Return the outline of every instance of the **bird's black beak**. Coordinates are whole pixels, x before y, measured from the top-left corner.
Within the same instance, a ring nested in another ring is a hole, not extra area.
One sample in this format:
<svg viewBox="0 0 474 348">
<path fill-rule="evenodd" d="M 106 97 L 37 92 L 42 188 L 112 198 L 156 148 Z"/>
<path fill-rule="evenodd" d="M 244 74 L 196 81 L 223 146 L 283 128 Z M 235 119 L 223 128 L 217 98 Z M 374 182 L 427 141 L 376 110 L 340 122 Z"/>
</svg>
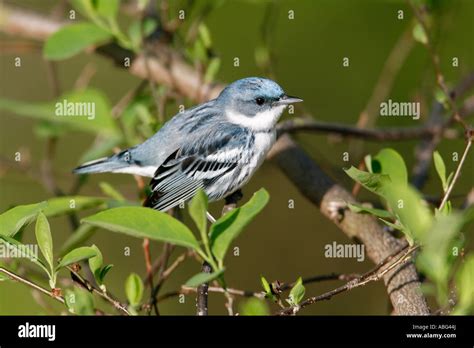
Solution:
<svg viewBox="0 0 474 348">
<path fill-rule="evenodd" d="M 280 99 L 276 101 L 275 100 L 274 105 L 287 105 L 295 103 L 302 102 L 303 100 L 297 97 L 287 96 L 289 95 L 283 95 L 283 96 L 279 98 Z"/>
</svg>

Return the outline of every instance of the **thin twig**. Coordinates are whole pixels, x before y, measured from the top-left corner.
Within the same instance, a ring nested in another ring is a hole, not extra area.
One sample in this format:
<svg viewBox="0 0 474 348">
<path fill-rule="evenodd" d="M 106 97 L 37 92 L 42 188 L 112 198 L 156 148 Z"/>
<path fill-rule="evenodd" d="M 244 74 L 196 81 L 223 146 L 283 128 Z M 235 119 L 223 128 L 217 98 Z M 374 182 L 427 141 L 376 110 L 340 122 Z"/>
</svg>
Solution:
<svg viewBox="0 0 474 348">
<path fill-rule="evenodd" d="M 147 281 L 149 285 L 150 291 L 150 297 L 154 296 L 153 295 L 153 291 L 154 287 L 153 282 L 153 276 L 151 259 L 150 248 L 150 242 L 148 238 L 144 238 L 142 246 L 143 248 L 145 262 L 147 278 Z M 157 306 L 156 303 L 153 303 L 153 310 L 154 308 L 156 314 L 159 315 L 159 311 Z M 151 307 L 147 307 L 147 311 L 150 316 L 151 313 Z"/>
<path fill-rule="evenodd" d="M 64 298 L 60 295 L 56 295 L 52 292 L 26 279 L 18 275 L 13 272 L 6 269 L 2 267 L 0 267 L 0 271 L 8 276 L 12 279 L 19 282 L 24 284 L 60 302 L 64 304 L 65 304 L 65 302 Z"/>
<path fill-rule="evenodd" d="M 466 147 L 460 161 L 456 170 L 453 178 L 448 188 L 445 193 L 440 205 L 438 209 L 441 211 L 446 203 L 456 182 L 457 181 L 466 158 L 469 150 L 472 144 L 472 140 L 470 135 L 467 141 Z"/>
<path fill-rule="evenodd" d="M 244 290 L 232 288 L 226 288 L 214 286 L 209 286 L 208 292 L 219 293 L 225 294 L 227 292 L 231 295 L 249 298 L 250 297 L 254 297 L 262 299 L 265 297 L 265 293 L 262 291 Z M 357 274 L 344 274 L 332 273 L 325 275 L 319 275 L 308 277 L 302 279 L 302 283 L 306 285 L 312 283 L 333 280 L 339 280 L 348 281 L 361 276 Z M 160 302 L 169 298 L 177 296 L 181 294 L 188 294 L 197 291 L 197 288 L 192 287 L 188 287 L 183 285 L 179 291 L 172 291 L 165 294 L 157 298 L 157 301 Z M 283 292 L 289 290 L 294 286 L 295 282 L 291 282 L 279 285 L 279 290 Z"/>
<path fill-rule="evenodd" d="M 121 303 L 105 290 L 98 289 L 86 279 L 83 277 L 75 270 L 72 267 L 68 266 L 68 270 L 71 272 L 73 281 L 74 281 L 87 290 L 94 293 L 98 295 L 105 300 L 110 303 L 118 310 L 122 312 L 126 315 L 131 315 L 127 308 L 127 306 Z"/>
<path fill-rule="evenodd" d="M 393 259 L 394 255 L 390 255 L 387 259 L 387 261 L 380 264 L 370 271 L 358 278 L 352 280 L 342 286 L 318 296 L 309 298 L 296 306 L 286 308 L 280 311 L 277 315 L 294 315 L 303 308 L 307 306 L 323 300 L 329 300 L 335 295 L 342 293 L 367 284 L 371 282 L 380 280 L 383 276 L 396 267 L 402 265 L 409 260 L 412 253 L 420 247 L 417 244 L 409 248 L 398 258 L 395 261 L 385 268 L 386 264 Z"/>
<path fill-rule="evenodd" d="M 430 126 L 424 127 L 385 128 L 365 129 L 342 124 L 317 121 L 307 118 L 295 118 L 286 121 L 280 122 L 277 126 L 278 135 L 286 133 L 306 132 L 335 134 L 344 137 L 357 138 L 361 138 L 367 141 L 403 141 L 429 137 L 439 134 L 447 138 L 455 138 L 457 133 L 445 128 L 449 122 L 441 127 Z"/>
<path fill-rule="evenodd" d="M 467 130 L 468 128 L 466 123 L 462 119 L 459 113 L 459 111 L 454 99 L 447 86 L 445 82 L 444 74 L 443 76 L 440 65 L 440 60 L 433 46 L 428 26 L 424 18 L 421 10 L 414 4 L 412 0 L 409 0 L 409 3 L 413 10 L 418 22 L 422 27 L 424 31 L 426 37 L 426 41 L 424 43 L 425 47 L 428 49 L 432 62 L 435 72 L 436 77 L 436 81 L 438 85 L 445 95 L 450 106 L 452 113 L 452 119 L 458 122 Z"/>
</svg>

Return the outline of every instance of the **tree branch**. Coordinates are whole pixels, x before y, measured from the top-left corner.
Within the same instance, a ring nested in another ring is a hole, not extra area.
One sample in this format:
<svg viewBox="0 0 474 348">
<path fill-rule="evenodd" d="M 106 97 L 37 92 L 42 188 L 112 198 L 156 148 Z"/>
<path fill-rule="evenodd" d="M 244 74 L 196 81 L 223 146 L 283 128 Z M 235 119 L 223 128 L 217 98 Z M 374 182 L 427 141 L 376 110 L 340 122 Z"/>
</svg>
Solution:
<svg viewBox="0 0 474 348">
<path fill-rule="evenodd" d="M 374 217 L 345 211 L 342 219 L 334 217 L 333 206 L 337 204 L 356 201 L 347 191 L 333 182 L 305 152 L 286 134 L 281 136 L 273 148 L 270 156 L 279 167 L 298 188 L 307 199 L 320 208 L 321 212 L 350 237 L 358 240 L 365 244 L 369 258 L 377 264 L 387 256 L 399 249 L 401 242 L 382 229 Z M 183 60 L 179 53 L 164 45 L 157 45 L 153 56 L 149 58 L 150 75 L 156 82 L 175 89 L 179 93 L 198 102 L 216 97 L 222 89 L 222 85 L 202 84 L 201 75 Z M 383 277 L 396 314 L 429 314 L 429 309 L 421 292 L 417 272 L 412 264 L 391 271 Z M 0 31 L 23 37 L 27 37 L 43 41 L 61 27 L 62 23 L 47 19 L 39 15 L 16 9 L 10 6 L 4 5 L 0 17 Z M 112 57 L 123 66 L 123 58 L 131 53 L 114 45 L 108 45 L 99 49 L 99 53 Z M 128 72 L 143 79 L 148 78 L 143 55 L 136 55 Z"/>
<path fill-rule="evenodd" d="M 6 269 L 2 267 L 0 267 L 0 272 L 5 274 L 12 279 L 28 286 L 35 290 L 40 292 L 62 303 L 63 304 L 65 304 L 65 301 L 63 297 L 59 295 L 56 295 L 52 292 L 18 275 L 13 272 Z"/>
<path fill-rule="evenodd" d="M 346 209 L 342 209 L 335 215 L 334 206 L 344 206 L 348 203 L 354 203 L 355 199 L 345 189 L 333 182 L 307 154 L 287 135 L 282 135 L 274 146 L 269 155 L 289 178 L 299 189 L 303 195 L 320 208 L 321 212 L 341 229 L 349 237 L 364 244 L 369 258 L 377 264 L 401 248 L 402 242 L 386 232 L 373 216 L 354 213 Z M 429 309 L 425 299 L 421 292 L 418 276 L 414 265 L 410 264 L 393 270 L 384 276 L 384 281 L 394 309 L 396 314 L 414 315 L 429 314 Z"/>
<path fill-rule="evenodd" d="M 335 295 L 342 293 L 367 284 L 370 282 L 377 281 L 390 271 L 395 268 L 403 266 L 408 260 L 409 262 L 412 253 L 420 247 L 416 245 L 409 248 L 398 258 L 388 266 L 384 268 L 398 252 L 388 257 L 386 261 L 383 262 L 370 271 L 360 277 L 350 281 L 344 285 L 321 295 L 309 298 L 297 306 L 289 307 L 284 309 L 279 312 L 279 315 L 293 315 L 303 308 L 307 306 L 323 300 L 329 300 Z"/>
</svg>

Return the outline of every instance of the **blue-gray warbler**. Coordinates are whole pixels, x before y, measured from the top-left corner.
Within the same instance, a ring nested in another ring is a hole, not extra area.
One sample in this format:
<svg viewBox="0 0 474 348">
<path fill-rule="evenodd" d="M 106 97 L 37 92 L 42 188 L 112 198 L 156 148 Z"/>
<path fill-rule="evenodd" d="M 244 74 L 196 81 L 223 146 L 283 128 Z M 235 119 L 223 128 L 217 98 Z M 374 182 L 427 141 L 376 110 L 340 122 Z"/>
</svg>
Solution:
<svg viewBox="0 0 474 348">
<path fill-rule="evenodd" d="M 217 98 L 175 115 L 153 136 L 141 144 L 125 150 L 115 155 L 83 164 L 73 171 L 78 174 L 107 172 L 136 174 L 153 178 L 150 183 L 152 192 L 147 201 L 147 206 L 163 211 L 170 209 L 192 198 L 199 188 L 204 190 L 211 202 L 227 197 L 245 185 L 261 164 L 276 139 L 275 125 L 284 110 L 289 104 L 303 101 L 299 98 L 287 96 L 278 84 L 269 79 L 252 77 L 238 80 L 227 86 Z"/>
</svg>

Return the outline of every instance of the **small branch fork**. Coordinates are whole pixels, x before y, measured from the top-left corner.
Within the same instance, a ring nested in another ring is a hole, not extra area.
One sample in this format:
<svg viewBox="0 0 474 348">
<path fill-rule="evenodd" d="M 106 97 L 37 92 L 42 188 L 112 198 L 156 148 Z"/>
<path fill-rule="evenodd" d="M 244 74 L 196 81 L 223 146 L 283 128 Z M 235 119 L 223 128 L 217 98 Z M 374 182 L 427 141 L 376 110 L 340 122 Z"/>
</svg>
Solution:
<svg viewBox="0 0 474 348">
<path fill-rule="evenodd" d="M 391 255 L 384 261 L 375 267 L 375 268 L 359 277 L 348 282 L 344 285 L 321 295 L 309 298 L 297 306 L 286 308 L 280 311 L 277 315 L 293 315 L 300 311 L 303 308 L 307 306 L 323 300 L 329 300 L 335 295 L 348 291 L 367 284 L 370 282 L 377 281 L 381 279 L 389 272 L 397 267 L 400 267 L 410 260 L 412 254 L 419 248 L 418 244 L 410 247 L 400 256 L 390 263 L 390 262 L 399 252 Z"/>
<path fill-rule="evenodd" d="M 226 294 L 234 296 L 247 297 L 254 297 L 262 299 L 265 298 L 265 294 L 263 291 L 241 290 L 242 289 L 228 288 L 224 289 L 223 287 L 215 286 L 208 286 L 208 292 L 219 293 Z M 305 278 L 301 279 L 303 284 L 308 284 L 318 282 L 334 280 L 340 280 L 349 281 L 360 276 L 357 274 L 342 274 L 332 273 L 325 275 L 319 275 Z M 188 287 L 183 285 L 179 291 L 172 291 L 162 295 L 156 300 L 159 302 L 177 296 L 181 294 L 187 294 L 197 292 L 197 288 L 192 287 Z M 289 290 L 293 287 L 295 283 L 291 282 L 292 283 L 285 283 L 280 285 L 279 290 L 283 292 Z"/>
<path fill-rule="evenodd" d="M 346 213 L 343 221 L 334 220 L 329 213 L 328 205 L 335 201 L 352 201 L 353 197 L 340 186 L 333 182 L 301 147 L 294 143 L 289 135 L 283 134 L 297 130 L 290 127 L 286 131 L 280 132 L 280 137 L 269 156 L 307 199 L 320 209 L 322 213 L 337 225 L 347 236 L 361 240 L 367 248 L 369 258 L 376 263 L 400 247 L 400 242 L 384 231 L 374 218 L 360 214 Z M 151 79 L 198 103 L 215 97 L 224 87 L 219 84 L 203 84 L 198 71 L 184 61 L 180 55 L 170 47 L 163 45 L 156 47 L 155 53 L 152 57 L 148 56 L 150 69 L 146 69 L 143 55 L 137 55 L 132 62 L 132 66 L 128 69 L 129 73 L 144 79 Z M 396 314 L 428 314 L 429 310 L 424 297 L 420 295 L 418 277 L 414 265 L 409 265 L 388 280 L 389 273 L 385 275 L 387 290 Z M 43 41 L 66 23 L 14 7 L 6 4 L 2 9 L 4 16 L 0 31 L 21 37 Z M 95 52 L 112 58 L 117 62 L 123 62 L 124 56 L 131 57 L 130 52 L 122 49 L 115 44 L 98 47 Z M 452 106 L 454 118 L 465 117 L 474 111 L 474 103 L 472 98 L 465 100 L 464 105 L 458 109 Z M 408 297 L 411 303 L 406 304 L 396 302 L 399 295 Z M 440 74 L 437 74 L 437 81 L 446 93 L 444 81 L 439 78 Z M 439 62 L 435 62 L 435 68 L 439 71 Z M 449 136 L 447 129 L 441 135 Z M 419 17 L 421 13 L 416 9 L 415 14 Z M 453 98 L 449 98 L 449 102 L 453 105 Z M 313 131 L 319 129 L 312 124 Z M 412 132 L 411 128 L 407 128 L 406 132 Z M 380 137 L 376 135 L 370 139 Z M 210 286 L 207 291 L 212 291 Z M 338 129 L 333 133 L 338 133 Z"/>
<path fill-rule="evenodd" d="M 403 267 L 406 263 L 410 261 L 414 252 L 419 249 L 419 244 L 409 247 L 406 245 L 401 249 L 389 256 L 370 271 L 362 275 L 352 274 L 348 275 L 340 274 L 331 274 L 311 277 L 303 279 L 303 284 L 331 280 L 346 280 L 347 283 L 321 295 L 309 298 L 297 306 L 285 308 L 276 313 L 278 315 L 294 315 L 303 308 L 317 302 L 330 299 L 336 295 L 365 285 L 382 279 L 386 275 L 394 269 Z M 206 290 L 207 292 L 221 293 L 225 295 L 227 300 L 229 314 L 233 315 L 232 306 L 233 300 L 233 296 L 265 298 L 265 293 L 262 291 L 258 292 L 231 288 L 225 288 L 207 285 Z M 200 296 L 199 289 L 190 287 L 182 286 L 181 290 L 167 293 L 161 296 L 156 300 L 159 302 L 178 295 L 196 292 L 198 297 Z M 285 291 L 291 289 L 294 283 L 285 283 L 280 286 L 280 291 Z"/>
<path fill-rule="evenodd" d="M 105 290 L 98 289 L 86 279 L 79 274 L 73 267 L 67 267 L 71 273 L 73 281 L 75 282 L 87 290 L 96 294 L 106 301 L 113 305 L 116 309 L 126 315 L 130 315 L 130 313 L 125 305 L 121 303 L 112 296 Z"/>
</svg>

